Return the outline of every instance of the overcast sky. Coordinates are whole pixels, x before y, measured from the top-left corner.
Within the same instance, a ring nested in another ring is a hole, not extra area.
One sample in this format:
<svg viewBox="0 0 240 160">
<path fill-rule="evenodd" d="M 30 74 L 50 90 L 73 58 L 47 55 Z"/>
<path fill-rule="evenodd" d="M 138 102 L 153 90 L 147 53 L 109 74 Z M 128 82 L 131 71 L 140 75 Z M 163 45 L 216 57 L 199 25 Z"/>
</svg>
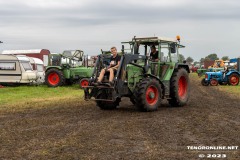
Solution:
<svg viewBox="0 0 240 160">
<path fill-rule="evenodd" d="M 181 36 L 181 43 L 187 46 L 180 52 L 186 57 L 190 56 L 197 60 L 212 53 L 217 53 L 219 57 L 226 56 L 232 58 L 240 56 L 240 46 L 238 41 L 240 40 L 240 1 L 236 0 L 204 0 L 200 1 L 192 0 L 123 0 L 119 1 L 113 0 L 7 0 L 0 0 L 0 41 L 4 42 L 0 47 L 0 53 L 2 50 L 23 49 L 48 49 L 52 52 L 61 52 L 68 49 L 81 49 L 85 51 L 85 54 L 95 55 L 100 53 L 100 49 L 107 50 L 112 46 L 117 46 L 120 51 L 121 42 L 130 40 L 134 36 L 140 37 L 145 36 L 155 36 L 175 38 L 177 34 Z"/>
</svg>

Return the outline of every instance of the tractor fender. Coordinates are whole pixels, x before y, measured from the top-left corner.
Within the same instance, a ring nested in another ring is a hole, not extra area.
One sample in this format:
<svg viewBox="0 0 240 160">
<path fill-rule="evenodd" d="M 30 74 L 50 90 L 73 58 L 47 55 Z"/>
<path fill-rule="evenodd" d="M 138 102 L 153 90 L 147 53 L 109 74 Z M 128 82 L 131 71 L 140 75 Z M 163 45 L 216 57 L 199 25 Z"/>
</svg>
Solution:
<svg viewBox="0 0 240 160">
<path fill-rule="evenodd" d="M 60 66 L 48 66 L 47 65 L 46 69 L 45 73 L 46 72 L 50 69 L 52 68 L 56 68 L 60 70 L 62 70 L 62 67 Z"/>
<path fill-rule="evenodd" d="M 225 75 L 228 76 L 229 76 L 234 73 L 238 74 L 239 77 L 240 75 L 240 73 L 236 71 L 230 71 Z"/>
<path fill-rule="evenodd" d="M 176 62 L 175 69 L 184 68 L 186 69 L 189 74 L 190 72 L 190 70 L 188 65 L 187 64 L 177 63 Z"/>
<path fill-rule="evenodd" d="M 145 75 L 144 73 L 144 77 L 151 77 L 157 79 L 160 84 L 161 84 L 162 88 L 161 87 L 162 91 L 162 98 L 164 98 L 165 94 L 165 87 L 161 80 L 156 76 L 151 74 L 146 73 Z"/>
</svg>

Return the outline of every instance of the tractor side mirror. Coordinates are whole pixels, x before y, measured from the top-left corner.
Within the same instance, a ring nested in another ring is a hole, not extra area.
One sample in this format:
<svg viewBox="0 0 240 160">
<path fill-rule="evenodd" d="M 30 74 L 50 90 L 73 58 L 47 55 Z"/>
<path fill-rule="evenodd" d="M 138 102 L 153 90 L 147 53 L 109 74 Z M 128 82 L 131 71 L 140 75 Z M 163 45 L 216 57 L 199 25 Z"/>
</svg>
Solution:
<svg viewBox="0 0 240 160">
<path fill-rule="evenodd" d="M 124 45 L 122 45 L 122 49 L 121 50 L 123 55 L 124 53 Z"/>
<path fill-rule="evenodd" d="M 171 53 L 176 53 L 176 43 L 171 43 L 170 45 L 170 49 Z"/>
</svg>

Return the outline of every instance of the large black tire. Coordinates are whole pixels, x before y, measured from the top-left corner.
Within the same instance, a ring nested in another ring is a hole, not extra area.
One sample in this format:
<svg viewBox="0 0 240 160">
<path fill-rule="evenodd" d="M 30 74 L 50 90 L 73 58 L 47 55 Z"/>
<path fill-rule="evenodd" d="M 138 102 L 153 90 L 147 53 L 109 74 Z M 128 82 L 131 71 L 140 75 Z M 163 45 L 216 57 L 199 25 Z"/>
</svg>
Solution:
<svg viewBox="0 0 240 160">
<path fill-rule="evenodd" d="M 201 84 L 204 86 L 208 86 L 210 83 L 209 82 L 205 80 L 205 79 L 204 77 L 201 81 Z"/>
<path fill-rule="evenodd" d="M 113 102 L 107 101 L 101 100 L 103 101 L 96 101 L 97 106 L 102 109 L 105 110 L 111 110 L 116 109 L 119 104 L 120 100 L 120 98 L 118 98 Z M 105 90 L 99 90 L 96 97 L 98 99 L 106 99 L 110 96 L 109 95 L 108 96 Z"/>
<path fill-rule="evenodd" d="M 239 75 L 235 73 L 232 73 L 228 78 L 228 84 L 231 85 L 235 86 L 239 84 Z"/>
<path fill-rule="evenodd" d="M 48 70 L 47 71 L 45 75 L 45 80 L 46 84 L 50 87 L 54 87 L 63 86 L 65 83 L 65 78 L 62 71 L 58 69 L 54 68 L 52 68 Z"/>
<path fill-rule="evenodd" d="M 158 106 L 160 106 L 162 95 L 161 85 L 157 79 L 153 78 L 145 78 L 141 80 L 137 86 L 134 92 L 135 102 L 136 107 L 142 111 L 154 111 L 158 109 Z"/>
<path fill-rule="evenodd" d="M 170 98 L 172 98 L 168 100 L 170 105 L 175 107 L 179 107 L 183 106 L 187 104 L 189 98 L 190 86 L 189 75 L 186 69 L 182 68 L 181 68 L 177 70 L 179 71 L 175 71 L 172 76 L 170 82 Z"/>
</svg>

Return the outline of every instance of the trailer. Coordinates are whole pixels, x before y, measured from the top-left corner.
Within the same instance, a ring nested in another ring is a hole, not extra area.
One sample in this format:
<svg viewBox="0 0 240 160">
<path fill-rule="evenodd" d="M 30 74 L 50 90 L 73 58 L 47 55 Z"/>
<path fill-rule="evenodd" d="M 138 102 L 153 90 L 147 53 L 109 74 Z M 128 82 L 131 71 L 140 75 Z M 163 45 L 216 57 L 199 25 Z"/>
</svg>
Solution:
<svg viewBox="0 0 240 160">
<path fill-rule="evenodd" d="M 18 84 L 22 83 L 23 84 L 27 84 L 36 82 L 37 78 L 37 73 L 34 71 L 33 71 L 30 61 L 27 57 L 12 55 L 6 55 L 0 54 L 0 84 Z"/>
<path fill-rule="evenodd" d="M 45 71 L 44 67 L 43 62 L 42 60 L 38 58 L 30 57 L 23 55 L 17 55 L 17 57 L 24 57 L 28 58 L 34 71 L 37 73 L 37 77 L 36 84 L 41 84 L 45 82 Z"/>
<path fill-rule="evenodd" d="M 26 55 L 26 56 L 38 58 L 42 60 L 44 65 L 44 67 L 48 66 L 48 56 L 50 53 L 50 51 L 46 49 L 33 49 L 29 50 L 5 50 L 1 53 L 4 54 L 19 55 Z"/>
</svg>

